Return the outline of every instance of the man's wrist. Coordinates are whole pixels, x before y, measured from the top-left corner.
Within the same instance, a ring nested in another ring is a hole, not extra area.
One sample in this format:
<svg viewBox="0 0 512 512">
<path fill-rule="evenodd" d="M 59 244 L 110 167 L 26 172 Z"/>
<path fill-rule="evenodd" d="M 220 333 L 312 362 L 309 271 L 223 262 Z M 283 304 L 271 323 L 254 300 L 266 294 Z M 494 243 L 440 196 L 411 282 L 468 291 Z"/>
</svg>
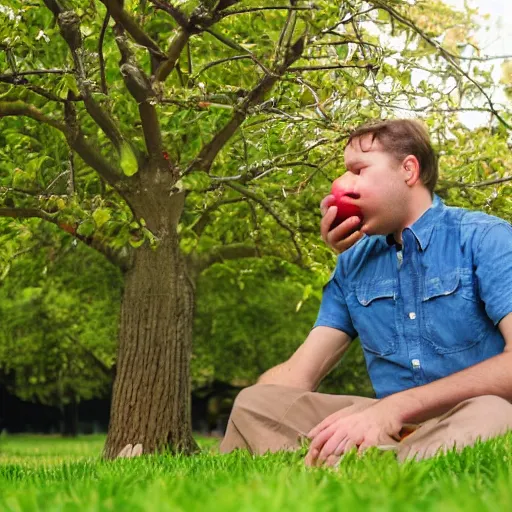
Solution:
<svg viewBox="0 0 512 512">
<path fill-rule="evenodd" d="M 379 401 L 380 407 L 389 411 L 389 413 L 396 417 L 402 423 L 414 422 L 415 416 L 420 415 L 422 410 L 422 404 L 420 400 L 406 391 L 403 391 L 395 394 L 390 395 Z"/>
</svg>

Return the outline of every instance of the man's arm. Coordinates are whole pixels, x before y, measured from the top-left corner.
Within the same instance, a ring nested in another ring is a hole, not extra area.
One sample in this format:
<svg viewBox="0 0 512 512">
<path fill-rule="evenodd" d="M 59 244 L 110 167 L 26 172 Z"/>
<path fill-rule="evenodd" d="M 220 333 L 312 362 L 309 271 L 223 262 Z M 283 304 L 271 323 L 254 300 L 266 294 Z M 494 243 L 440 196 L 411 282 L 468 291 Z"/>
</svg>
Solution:
<svg viewBox="0 0 512 512">
<path fill-rule="evenodd" d="M 362 451 L 370 446 L 385 445 L 396 440 L 404 423 L 417 423 L 445 413 L 463 400 L 484 395 L 493 395 L 512 400 L 512 313 L 510 313 L 498 324 L 506 343 L 505 352 L 478 364 L 434 382 L 391 395 L 378 401 L 363 411 L 347 416 L 341 416 L 337 412 L 326 418 L 309 433 L 312 441 L 305 460 L 307 465 L 314 465 L 333 462 L 333 458 L 338 457 L 355 446 Z"/>
<path fill-rule="evenodd" d="M 312 391 L 316 389 L 324 377 L 333 369 L 347 349 L 351 340 L 349 335 L 339 330 L 330 327 L 318 326 L 312 330 L 305 341 L 288 360 L 270 369 L 259 378 L 256 384 L 278 384 Z"/>
<path fill-rule="evenodd" d="M 498 325 L 506 344 L 504 352 L 478 364 L 428 384 L 397 393 L 386 398 L 381 401 L 383 407 L 391 407 L 398 412 L 400 420 L 404 423 L 417 423 L 445 413 L 461 401 L 478 396 L 487 395 L 495 395 L 512 401 L 512 313 L 509 313 Z"/>
</svg>

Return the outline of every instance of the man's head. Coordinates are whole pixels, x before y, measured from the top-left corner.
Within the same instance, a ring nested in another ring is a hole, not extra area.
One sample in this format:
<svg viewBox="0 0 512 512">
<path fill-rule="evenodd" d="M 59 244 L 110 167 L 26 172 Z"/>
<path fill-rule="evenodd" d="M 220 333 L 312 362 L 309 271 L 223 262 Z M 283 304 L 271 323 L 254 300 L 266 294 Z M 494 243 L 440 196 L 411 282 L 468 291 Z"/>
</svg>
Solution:
<svg viewBox="0 0 512 512">
<path fill-rule="evenodd" d="M 386 234 L 392 232 L 401 233 L 401 229 L 413 223 L 422 212 L 431 204 L 438 175 L 437 157 L 431 145 L 428 133 L 424 125 L 417 121 L 401 119 L 379 122 L 359 127 L 350 134 L 345 150 L 345 164 L 348 172 L 356 176 L 354 180 L 354 192 L 361 197 L 356 201 L 362 210 L 365 218 L 364 232 L 368 234 Z"/>
</svg>

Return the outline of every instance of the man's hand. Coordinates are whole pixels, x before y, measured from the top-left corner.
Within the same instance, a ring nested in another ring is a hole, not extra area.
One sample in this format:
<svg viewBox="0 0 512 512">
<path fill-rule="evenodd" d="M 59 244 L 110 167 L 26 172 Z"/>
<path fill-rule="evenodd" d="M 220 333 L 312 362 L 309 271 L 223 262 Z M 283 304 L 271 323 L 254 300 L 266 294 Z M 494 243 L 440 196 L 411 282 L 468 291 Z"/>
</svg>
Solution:
<svg viewBox="0 0 512 512">
<path fill-rule="evenodd" d="M 350 234 L 354 228 L 360 223 L 360 219 L 355 216 L 349 218 L 330 231 L 330 227 L 336 216 L 337 211 L 337 207 L 333 206 L 335 199 L 333 195 L 327 195 L 321 202 L 320 207 L 322 218 L 320 225 L 322 240 L 338 254 L 344 252 L 354 245 L 359 240 L 365 235 L 362 231 L 356 231 Z"/>
<path fill-rule="evenodd" d="M 397 410 L 386 402 L 380 401 L 362 410 L 355 410 L 351 407 L 339 411 L 326 418 L 308 434 L 312 441 L 304 462 L 309 466 L 333 465 L 338 461 L 340 456 L 354 447 L 358 448 L 359 453 L 372 446 L 395 445 L 399 437 L 399 433 L 403 425 Z"/>
</svg>

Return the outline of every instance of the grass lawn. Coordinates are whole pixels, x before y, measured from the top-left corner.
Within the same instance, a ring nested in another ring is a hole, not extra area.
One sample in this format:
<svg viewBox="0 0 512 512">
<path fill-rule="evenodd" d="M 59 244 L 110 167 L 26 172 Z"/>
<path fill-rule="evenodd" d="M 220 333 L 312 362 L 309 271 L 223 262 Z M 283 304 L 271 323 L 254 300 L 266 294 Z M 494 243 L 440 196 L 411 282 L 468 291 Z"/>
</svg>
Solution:
<svg viewBox="0 0 512 512">
<path fill-rule="evenodd" d="M 107 462 L 99 460 L 104 436 L 82 436 L 75 440 L 49 436 L 0 436 L 0 511 L 121 511 L 220 511 L 267 512 L 289 510 L 294 512 L 309 511 L 459 511 L 512 511 L 512 433 L 506 436 L 467 448 L 460 454 L 452 452 L 427 461 L 398 464 L 391 452 L 369 452 L 359 459 L 351 452 L 337 469 L 305 468 L 302 453 L 280 453 L 257 457 L 241 452 L 223 456 L 217 454 L 218 440 L 197 439 L 204 449 L 203 454 L 190 458 L 169 455 L 151 456 Z"/>
</svg>

